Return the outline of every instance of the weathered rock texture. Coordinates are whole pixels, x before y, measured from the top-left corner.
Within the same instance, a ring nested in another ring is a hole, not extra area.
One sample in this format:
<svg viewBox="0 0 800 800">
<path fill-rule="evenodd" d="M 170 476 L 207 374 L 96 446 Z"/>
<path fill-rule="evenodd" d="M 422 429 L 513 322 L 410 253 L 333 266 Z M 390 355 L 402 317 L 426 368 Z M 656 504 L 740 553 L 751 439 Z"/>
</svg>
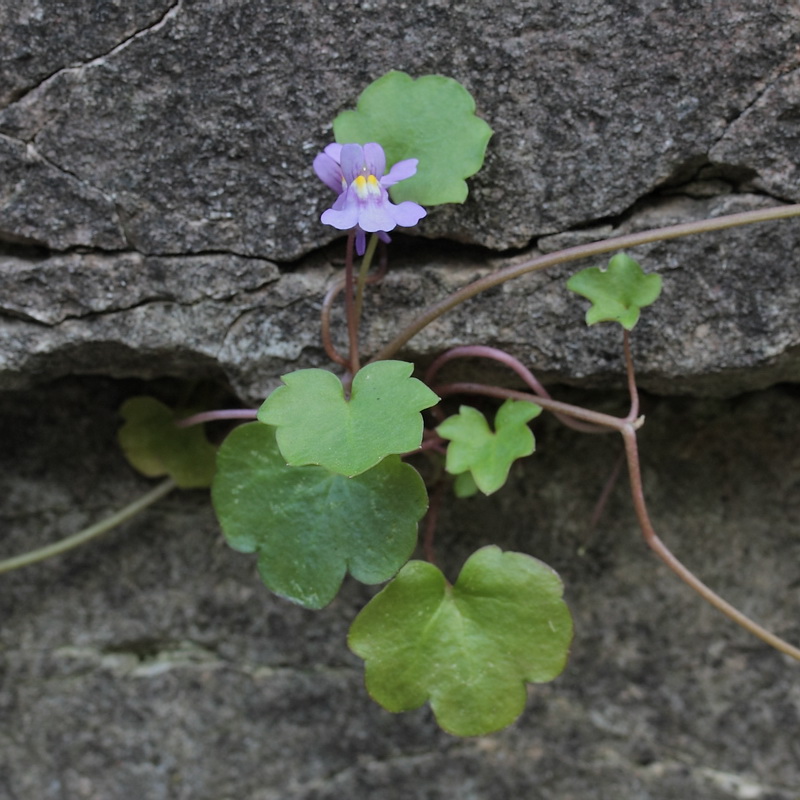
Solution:
<svg viewBox="0 0 800 800">
<path fill-rule="evenodd" d="M 539 555 L 562 573 L 577 626 L 571 664 L 555 683 L 530 689 L 528 709 L 518 723 L 498 735 L 460 742 L 438 731 L 428 710 L 393 716 L 374 705 L 363 692 L 361 664 L 345 647 L 346 626 L 371 592 L 351 582 L 333 604 L 322 612 L 306 612 L 270 595 L 256 580 L 254 559 L 231 551 L 222 541 L 204 491 L 173 495 L 126 527 L 66 556 L 0 577 L 0 796 L 5 800 L 242 800 L 358 800 L 416 798 L 483 800 L 733 799 L 796 800 L 800 778 L 800 698 L 796 667 L 708 609 L 653 558 L 640 539 L 623 482 L 618 486 L 593 537 L 587 529 L 592 507 L 620 448 L 614 438 L 579 436 L 544 420 L 537 422 L 538 454 L 515 469 L 511 486 L 489 499 L 477 498 L 447 509 L 437 544 L 443 567 L 453 578 L 470 551 L 490 542 Z M 783 635 L 798 642 L 797 562 L 800 555 L 800 439 L 797 390 L 777 389 L 733 400 L 646 400 L 647 425 L 642 435 L 645 477 L 656 527 L 677 553 L 722 594 Z M 2 554 L 15 553 L 70 533 L 148 489 L 109 444 L 115 435 L 117 403 L 142 387 L 100 379 L 69 380 L 0 398 L 5 433 L 0 455 Z M 610 411 L 625 397 L 585 398 Z M 171 387 L 149 387 L 167 398 Z"/>
<path fill-rule="evenodd" d="M 255 404 L 291 369 L 327 363 L 319 338 L 320 299 L 341 268 L 342 243 L 317 220 L 330 194 L 310 170 L 313 157 L 330 139 L 330 123 L 370 81 L 392 69 L 450 75 L 468 86 L 495 133 L 466 205 L 434 209 L 409 239 L 398 235 L 386 281 L 372 291 L 363 329 L 365 352 L 376 353 L 424 305 L 492 270 L 576 243 L 701 217 L 800 201 L 800 10 L 795 0 L 674 0 L 401 2 L 152 0 L 0 0 L 0 504 L 2 557 L 70 533 L 145 490 L 114 449 L 115 408 L 146 379 L 208 379 Z M 620 487 L 584 557 L 577 556 L 594 502 L 615 456 L 611 442 L 544 427 L 537 455 L 504 493 L 445 512 L 439 540 L 444 563 L 453 572 L 476 545 L 492 542 L 541 555 L 564 574 L 578 631 L 572 665 L 559 682 L 532 690 L 529 711 L 515 727 L 497 736 L 458 743 L 437 731 L 427 710 L 395 718 L 374 707 L 361 690 L 359 666 L 343 645 L 347 624 L 370 592 L 352 585 L 320 615 L 291 608 L 259 589 L 250 560 L 225 549 L 203 493 L 175 496 L 108 540 L 50 563 L 0 578 L 0 799 L 323 800 L 327 798 L 679 798 L 797 800 L 800 708 L 795 669 L 706 610 L 644 551 Z M 800 381 L 800 221 L 762 225 L 638 248 L 631 254 L 664 275 L 664 297 L 644 315 L 633 340 L 642 386 L 651 392 L 643 444 L 655 519 L 679 554 L 730 599 L 789 638 L 797 641 L 798 395 L 789 384 Z M 565 292 L 564 280 L 579 264 L 530 275 L 463 305 L 411 340 L 401 353 L 424 363 L 448 345 L 481 342 L 506 348 L 551 382 L 604 391 L 620 386 L 619 334 L 611 326 L 583 327 L 585 302 Z M 583 400 L 617 409 L 617 398 L 595 393 Z M 162 381 L 154 389 L 166 397 L 180 390 Z M 475 364 L 472 375 L 506 377 Z M 337 310 L 333 336 L 345 342 Z"/>
</svg>

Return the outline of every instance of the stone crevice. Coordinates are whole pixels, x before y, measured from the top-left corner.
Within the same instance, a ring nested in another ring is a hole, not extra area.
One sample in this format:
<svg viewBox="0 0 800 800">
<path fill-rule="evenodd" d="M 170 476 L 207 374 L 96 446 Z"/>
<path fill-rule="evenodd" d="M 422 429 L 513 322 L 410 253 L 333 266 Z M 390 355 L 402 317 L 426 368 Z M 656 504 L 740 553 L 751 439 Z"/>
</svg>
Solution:
<svg viewBox="0 0 800 800">
<path fill-rule="evenodd" d="M 23 101 L 44 88 L 60 75 L 69 72 L 77 72 L 89 68 L 122 51 L 134 41 L 142 37 L 159 30 L 180 11 L 183 0 L 174 0 L 157 20 L 135 31 L 120 42 L 103 52 L 79 63 L 61 67 L 39 80 L 34 84 L 18 91 L 11 101 L 1 106 L 0 111 L 8 109 Z"/>
<path fill-rule="evenodd" d="M 710 146 L 709 152 L 726 138 L 737 123 L 761 101 L 775 86 L 781 80 L 785 77 L 800 69 L 800 49 L 797 54 L 789 61 L 775 68 L 763 84 L 755 91 L 754 95 L 734 117 L 728 120 L 722 132 Z"/>
</svg>

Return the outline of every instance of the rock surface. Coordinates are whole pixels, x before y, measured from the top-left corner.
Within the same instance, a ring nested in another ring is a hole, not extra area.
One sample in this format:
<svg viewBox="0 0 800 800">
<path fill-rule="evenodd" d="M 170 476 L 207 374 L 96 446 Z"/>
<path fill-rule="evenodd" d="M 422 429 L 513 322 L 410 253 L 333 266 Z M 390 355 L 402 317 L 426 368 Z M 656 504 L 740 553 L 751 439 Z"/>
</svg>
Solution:
<svg viewBox="0 0 800 800">
<path fill-rule="evenodd" d="M 310 169 L 312 157 L 330 138 L 330 122 L 338 111 L 353 106 L 362 88 L 390 69 L 454 76 L 473 92 L 480 112 L 495 129 L 486 168 L 475 178 L 469 204 L 435 213 L 420 228 L 426 235 L 456 237 L 497 249 L 524 247 L 536 237 L 625 212 L 640 198 L 668 182 L 688 179 L 707 163 L 757 169 L 765 163 L 796 162 L 796 138 L 761 136 L 756 159 L 739 160 L 744 126 L 762 133 L 792 124 L 798 103 L 796 84 L 781 78 L 797 68 L 800 14 L 793 0 L 743 0 L 713 5 L 700 0 L 548 3 L 506 0 L 499 4 L 424 2 L 372 2 L 354 16 L 352 5 L 332 0 L 271 4 L 177 0 L 171 5 L 142 2 L 114 12 L 78 47 L 67 29 L 44 23 L 65 12 L 65 3 L 47 0 L 41 24 L 35 21 L 35 0 L 26 0 L 15 24 L 0 27 L 0 52 L 11 52 L 7 106 L 0 112 L 0 133 L 19 144 L 18 169 L 30 151 L 73 181 L 37 181 L 36 190 L 6 199 L 0 210 L 2 236 L 29 239 L 56 249 L 87 243 L 38 209 L 84 207 L 84 192 L 96 192 L 114 205 L 96 205 L 90 220 L 98 232 L 91 245 L 108 249 L 106 229 L 122 225 L 129 246 L 149 255 L 224 251 L 284 262 L 334 237 L 316 222 L 325 198 Z M 66 15 L 78 20 L 96 12 L 87 1 Z M 729 139 L 741 145 L 715 151 L 716 144 Z"/>
<path fill-rule="evenodd" d="M 319 308 L 326 289 L 340 273 L 339 248 L 313 255 L 292 271 L 280 270 L 274 262 L 238 256 L 144 256 L 138 253 L 56 254 L 39 260 L 7 255 L 0 277 L 1 388 L 18 388 L 65 374 L 87 373 L 149 378 L 167 376 L 224 381 L 245 401 L 258 404 L 277 384 L 279 375 L 297 368 L 328 365 L 319 334 Z M 664 277 L 663 299 L 645 312 L 633 336 L 641 386 L 654 392 L 728 395 L 800 378 L 800 291 L 796 259 L 800 222 L 786 220 L 632 249 L 647 271 L 659 271 Z M 411 340 L 400 355 L 425 362 L 450 345 L 486 343 L 502 347 L 523 360 L 543 379 L 592 386 L 620 386 L 622 378 L 621 341 L 616 325 L 584 326 L 583 317 L 588 302 L 569 293 L 564 285 L 569 274 L 593 261 L 532 274 L 497 288 L 453 310 Z M 573 243 L 584 237 L 568 234 L 544 238 L 537 249 L 509 259 L 454 246 L 401 249 L 384 283 L 370 293 L 363 332 L 365 353 L 377 353 L 424 307 L 493 270 Z M 644 228 L 771 205 L 755 195 L 730 195 L 707 199 L 669 196 L 608 231 L 612 236 Z M 334 333 L 341 348 L 346 342 L 336 307 Z"/>
<path fill-rule="evenodd" d="M 588 518 L 620 448 L 613 439 L 578 435 L 543 420 L 536 420 L 537 454 L 515 468 L 511 485 L 495 496 L 445 506 L 437 542 L 441 564 L 452 579 L 469 553 L 488 542 L 533 553 L 560 570 L 577 626 L 570 665 L 555 683 L 530 688 L 527 711 L 514 726 L 496 735 L 460 741 L 438 731 L 428 709 L 393 716 L 373 704 L 363 691 L 361 664 L 345 647 L 347 625 L 371 592 L 350 582 L 336 601 L 322 612 L 306 612 L 273 597 L 257 582 L 254 558 L 233 552 L 222 542 L 205 491 L 174 494 L 126 526 L 62 557 L 0 576 L 0 793 L 3 800 L 150 800 L 326 800 L 382 798 L 558 799 L 671 798 L 795 800 L 800 779 L 797 744 L 800 708 L 796 668 L 706 607 L 650 554 L 639 537 L 624 482 L 617 486 L 595 534 L 588 534 Z M 800 555 L 800 475 L 797 389 L 775 389 L 728 401 L 644 399 L 647 422 L 641 436 L 646 485 L 657 530 L 677 554 L 717 590 L 766 625 L 797 643 L 800 637 L 796 566 Z M 126 466 L 113 444 L 118 403 L 144 387 L 102 379 L 69 379 L 36 390 L 0 395 L 5 444 L 0 451 L 2 558 L 69 534 L 151 488 Z M 581 398 L 610 411 L 624 397 Z M 166 398 L 174 388 L 147 387 Z"/>
<path fill-rule="evenodd" d="M 114 444 L 120 402 L 145 390 L 172 399 L 191 381 L 209 381 L 253 405 L 291 369 L 328 364 L 318 333 L 322 297 L 341 272 L 343 247 L 317 219 L 330 198 L 309 164 L 330 138 L 331 119 L 389 69 L 450 75 L 468 86 L 495 133 L 466 205 L 436 208 L 409 236 L 397 236 L 385 282 L 371 290 L 363 326 L 364 351 L 375 354 L 426 305 L 494 270 L 572 245 L 638 230 L 800 200 L 800 11 L 795 0 L 610 0 L 469 2 L 298 0 L 290 3 L 198 0 L 24 0 L 0 4 L 0 548 L 0 559 L 70 534 L 150 489 L 123 461 Z M 474 548 L 490 543 L 539 555 L 563 574 L 577 633 L 569 670 L 553 684 L 531 688 L 527 713 L 496 736 L 458 741 L 438 731 L 428 709 L 394 717 L 374 706 L 363 691 L 360 662 L 345 647 L 346 626 L 373 591 L 350 583 L 326 610 L 306 613 L 271 596 L 257 582 L 253 560 L 226 548 L 204 492 L 176 493 L 118 531 L 81 550 L 0 578 L 0 800 L 320 800 L 397 798 L 797 800 L 800 703 L 794 667 L 706 608 L 643 547 L 624 486 L 616 487 L 600 524 L 587 542 L 588 519 L 619 449 L 608 437 L 581 437 L 538 419 L 536 457 L 515 468 L 510 487 L 495 496 L 444 508 L 437 540 L 441 563 L 452 576 Z M 635 248 L 630 254 L 665 277 L 663 298 L 642 316 L 633 344 L 644 396 L 644 477 L 657 529 L 681 558 L 731 601 L 795 643 L 800 641 L 797 604 L 800 338 L 799 221 L 770 223 Z M 586 302 L 564 291 L 566 277 L 590 260 L 526 275 L 443 315 L 399 353 L 424 365 L 448 345 L 482 342 L 510 350 L 565 396 L 615 413 L 624 402 L 618 330 L 582 325 Z M 448 374 L 510 381 L 503 372 L 472 361 Z M 338 306 L 331 330 L 340 348 L 346 341 Z"/>
</svg>

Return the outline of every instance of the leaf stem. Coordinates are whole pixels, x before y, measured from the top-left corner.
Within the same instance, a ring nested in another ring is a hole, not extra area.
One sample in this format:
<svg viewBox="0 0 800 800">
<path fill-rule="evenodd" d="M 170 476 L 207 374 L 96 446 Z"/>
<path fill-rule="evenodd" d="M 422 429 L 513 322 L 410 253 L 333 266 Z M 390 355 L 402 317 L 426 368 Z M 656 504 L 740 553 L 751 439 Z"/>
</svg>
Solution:
<svg viewBox="0 0 800 800">
<path fill-rule="evenodd" d="M 380 350 L 371 360 L 389 359 L 421 330 L 451 309 L 485 291 L 528 273 L 539 271 L 556 265 L 602 254 L 615 250 L 629 248 L 649 243 L 722 230 L 743 225 L 790 218 L 800 216 L 800 204 L 795 204 L 751 211 L 647 230 L 614 238 L 572 247 L 535 258 L 524 263 L 507 267 L 477 280 L 460 289 L 425 309 L 393 339 Z"/>
<path fill-rule="evenodd" d="M 629 331 L 623 327 L 623 346 L 628 388 L 631 404 L 629 412 L 626 418 L 627 422 L 633 422 L 639 415 L 639 402 L 638 389 L 636 384 L 634 366 L 632 355 Z"/>
<path fill-rule="evenodd" d="M 454 358 L 481 357 L 494 359 L 513 370 L 533 391 L 538 398 L 551 398 L 550 394 L 527 367 L 510 354 L 497 348 L 481 345 L 465 345 L 455 347 L 443 353 L 431 364 L 426 373 L 424 381 L 429 385 L 442 366 Z M 576 430 L 587 433 L 606 433 L 608 428 L 601 428 L 575 420 L 567 416 L 554 412 L 557 419 L 563 424 Z"/>
<path fill-rule="evenodd" d="M 513 390 L 502 387 L 469 382 L 455 382 L 431 387 L 433 391 L 441 397 L 454 394 L 476 394 L 503 399 L 511 398 L 532 402 L 551 412 L 556 413 L 591 424 L 593 432 L 598 428 L 615 430 L 620 432 L 629 424 L 636 429 L 641 426 L 641 420 L 637 420 L 631 423 L 624 419 L 554 400 L 549 397 L 542 397 L 535 394 Z"/>
<path fill-rule="evenodd" d="M 79 532 L 52 544 L 5 560 L 0 561 L 0 573 L 8 572 L 46 559 L 77 547 L 109 531 L 135 516 L 176 488 L 176 483 L 169 477 L 149 492 L 105 519 L 90 526 Z"/>
<path fill-rule="evenodd" d="M 534 395 L 493 386 L 470 383 L 454 383 L 433 387 L 434 391 L 441 396 L 457 393 L 472 393 L 501 398 L 513 397 L 537 403 L 547 410 L 560 412 L 579 419 L 619 431 L 624 441 L 634 508 L 645 542 L 672 571 L 712 606 L 756 637 L 783 653 L 800 662 L 800 650 L 759 625 L 714 592 L 677 559 L 657 535 L 650 520 L 644 497 L 636 435 L 636 431 L 643 423 L 643 416 L 636 419 L 621 419 Z"/>
<path fill-rule="evenodd" d="M 345 270 L 345 304 L 349 346 L 348 363 L 351 375 L 354 376 L 360 368 L 360 360 L 358 338 L 358 322 L 355 311 L 354 282 L 354 246 L 355 234 L 352 230 L 347 236 Z"/>
<path fill-rule="evenodd" d="M 356 287 L 355 312 L 356 325 L 360 327 L 360 321 L 362 313 L 364 293 L 364 289 L 367 281 L 367 277 L 379 239 L 377 234 L 372 234 L 363 257 L 359 271 Z"/>
<path fill-rule="evenodd" d="M 330 330 L 330 319 L 331 309 L 334 301 L 345 285 L 345 278 L 341 277 L 329 288 L 323 300 L 321 312 L 321 335 L 323 346 L 328 356 L 333 362 L 345 367 L 349 367 L 347 359 L 337 351 L 332 341 Z"/>
<path fill-rule="evenodd" d="M 682 580 L 716 609 L 756 637 L 794 659 L 800 662 L 800 650 L 764 628 L 719 596 L 698 578 L 677 559 L 657 535 L 649 518 L 644 497 L 636 436 L 634 429 L 631 425 L 626 424 L 621 431 L 625 445 L 630 482 L 635 512 L 645 541 L 661 560 Z"/>
<path fill-rule="evenodd" d="M 203 412 L 198 413 L 175 422 L 176 427 L 183 428 L 189 427 L 211 421 L 245 419 L 257 419 L 258 409 L 223 409 Z"/>
</svg>

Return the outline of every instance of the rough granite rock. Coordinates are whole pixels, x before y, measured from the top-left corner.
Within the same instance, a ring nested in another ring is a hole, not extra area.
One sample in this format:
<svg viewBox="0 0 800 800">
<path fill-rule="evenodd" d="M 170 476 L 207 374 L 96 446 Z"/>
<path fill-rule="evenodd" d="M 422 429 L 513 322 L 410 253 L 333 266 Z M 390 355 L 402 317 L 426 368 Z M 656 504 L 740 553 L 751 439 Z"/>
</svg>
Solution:
<svg viewBox="0 0 800 800">
<path fill-rule="evenodd" d="M 762 96 L 734 122 L 710 152 L 712 162 L 735 165 L 754 171 L 753 185 L 763 192 L 794 202 L 800 201 L 800 94 L 800 70 L 796 69 L 778 79 L 766 89 Z"/>
<path fill-rule="evenodd" d="M 37 26 L 0 28 L 0 51 L 23 39 L 32 59 L 48 63 L 47 78 L 0 111 L 0 133 L 25 145 L 78 181 L 38 185 L 44 197 L 13 196 L 0 210 L 0 236 L 14 239 L 24 236 L 58 250 L 85 242 L 53 231 L 45 214 L 38 231 L 22 230 L 18 220 L 31 220 L 37 208 L 80 205 L 82 186 L 113 200 L 130 246 L 149 255 L 226 251 L 279 261 L 292 260 L 334 237 L 316 222 L 326 197 L 310 170 L 311 158 L 330 138 L 330 122 L 338 111 L 351 107 L 366 84 L 393 68 L 419 75 L 439 72 L 462 81 L 475 95 L 479 111 L 495 129 L 486 167 L 472 182 L 473 193 L 466 206 L 436 210 L 420 229 L 427 235 L 453 237 L 498 249 L 524 247 L 538 236 L 619 214 L 657 187 L 692 175 L 710 160 L 711 150 L 776 82 L 799 64 L 800 12 L 794 0 L 740 0 L 711 4 L 702 0 L 576 1 L 568 4 L 505 0 L 499 3 L 427 1 L 413 4 L 376 0 L 359 8 L 334 0 L 278 3 L 178 0 L 167 10 L 142 3 L 110 21 L 96 37 L 56 60 L 42 54 L 55 45 Z M 761 138 L 757 163 L 796 161 L 796 140 Z M 98 208 L 93 219 L 99 232 L 117 223 L 114 213 Z M 50 0 L 46 18 L 64 6 Z M 770 126 L 770 105 L 757 106 Z M 119 46 L 107 47 L 115 31 Z"/>
<path fill-rule="evenodd" d="M 19 388 L 67 374 L 213 379 L 230 384 L 240 397 L 254 404 L 264 399 L 285 372 L 308 366 L 328 366 L 319 333 L 319 310 L 325 290 L 341 272 L 339 247 L 312 256 L 289 272 L 265 260 L 225 255 L 159 257 L 136 254 L 58 254 L 35 261 L 25 256 L 7 256 L 0 274 L 0 388 Z M 660 271 L 664 277 L 663 299 L 644 313 L 633 338 L 641 386 L 654 392 L 728 395 L 800 378 L 800 283 L 797 279 L 798 221 L 782 221 L 641 247 L 630 251 L 650 271 Z M 566 291 L 565 280 L 581 263 L 523 276 L 453 310 L 411 340 L 400 356 L 424 362 L 451 345 L 479 343 L 498 345 L 520 358 L 546 380 L 593 386 L 619 386 L 622 380 L 621 339 L 616 325 L 584 326 L 583 318 L 588 302 Z M 365 352 L 376 353 L 423 307 L 496 268 L 587 239 L 774 204 L 758 196 L 726 195 L 706 199 L 667 196 L 610 229 L 542 238 L 539 248 L 508 259 L 467 248 L 450 246 L 401 248 L 383 284 L 370 292 L 363 329 Z M 346 341 L 337 306 L 333 335 L 342 348 Z"/>
<path fill-rule="evenodd" d="M 452 579 L 469 553 L 489 542 L 542 557 L 562 574 L 577 627 L 571 662 L 555 683 L 530 688 L 527 710 L 515 725 L 496 735 L 458 741 L 438 730 L 428 709 L 395 716 L 378 708 L 364 693 L 361 663 L 344 645 L 348 623 L 372 592 L 349 581 L 333 604 L 321 612 L 304 611 L 270 595 L 257 580 L 254 557 L 234 552 L 223 543 L 204 491 L 173 494 L 124 527 L 76 551 L 0 578 L 0 796 L 5 800 L 401 800 L 520 800 L 668 800 L 796 799 L 800 778 L 797 735 L 800 707 L 796 667 L 722 618 L 669 573 L 641 542 L 623 480 L 616 488 L 594 535 L 588 532 L 592 508 L 620 449 L 614 438 L 576 435 L 544 418 L 536 421 L 537 454 L 514 469 L 511 485 L 494 496 L 445 505 L 437 541 L 440 563 Z M 674 551 L 725 597 L 794 642 L 800 641 L 797 565 L 800 552 L 798 389 L 785 387 L 728 401 L 645 398 L 646 425 L 641 434 L 645 482 L 655 526 Z M 113 443 L 121 400 L 146 388 L 168 399 L 176 388 L 83 378 L 0 396 L 5 431 L 0 456 L 0 559 L 69 534 L 151 488 L 128 468 Z M 620 406 L 625 396 L 571 397 L 610 411 Z"/>
<path fill-rule="evenodd" d="M 293 368 L 329 365 L 318 336 L 321 298 L 341 272 L 343 243 L 317 219 L 331 197 L 310 169 L 314 154 L 330 140 L 331 121 L 369 82 L 391 69 L 449 75 L 467 85 L 495 133 L 466 205 L 437 208 L 409 236 L 395 236 L 388 276 L 371 294 L 363 325 L 364 350 L 374 354 L 425 305 L 493 270 L 600 237 L 800 200 L 800 8 L 794 0 L 497 0 L 362 0 L 235 0 L 0 0 L 0 560 L 73 533 L 151 488 L 125 464 L 114 443 L 120 403 L 144 391 L 172 400 L 200 380 L 256 404 Z M 390 716 L 363 691 L 361 665 L 344 645 L 348 624 L 373 591 L 350 582 L 330 607 L 316 614 L 288 605 L 260 587 L 252 559 L 226 548 L 204 492 L 177 492 L 122 528 L 71 554 L 0 577 L 0 800 L 451 800 L 746 800 L 798 800 L 800 703 L 795 666 L 719 617 L 667 572 L 642 544 L 624 485 L 617 486 L 593 535 L 588 519 L 620 450 L 613 438 L 582 436 L 537 419 L 537 456 L 516 467 L 504 492 L 443 508 L 436 541 L 440 562 L 451 577 L 474 549 L 489 542 L 538 555 L 560 571 L 577 624 L 569 670 L 553 684 L 532 688 L 524 717 L 499 735 L 460 741 L 439 732 L 428 709 Z M 794 643 L 800 642 L 798 603 L 800 308 L 800 222 L 794 219 L 641 247 L 630 254 L 664 275 L 664 298 L 644 315 L 633 337 L 647 423 L 641 433 L 645 485 L 657 530 L 677 554 L 724 596 Z M 528 363 L 561 396 L 616 414 L 625 404 L 617 329 L 581 324 L 587 303 L 564 290 L 566 276 L 595 260 L 525 276 L 454 309 L 408 343 L 399 354 L 426 363 L 446 346 L 480 341 L 505 348 Z M 509 376 L 476 360 L 446 373 L 509 382 Z M 333 338 L 345 346 L 339 308 L 333 314 Z"/>
</svg>

